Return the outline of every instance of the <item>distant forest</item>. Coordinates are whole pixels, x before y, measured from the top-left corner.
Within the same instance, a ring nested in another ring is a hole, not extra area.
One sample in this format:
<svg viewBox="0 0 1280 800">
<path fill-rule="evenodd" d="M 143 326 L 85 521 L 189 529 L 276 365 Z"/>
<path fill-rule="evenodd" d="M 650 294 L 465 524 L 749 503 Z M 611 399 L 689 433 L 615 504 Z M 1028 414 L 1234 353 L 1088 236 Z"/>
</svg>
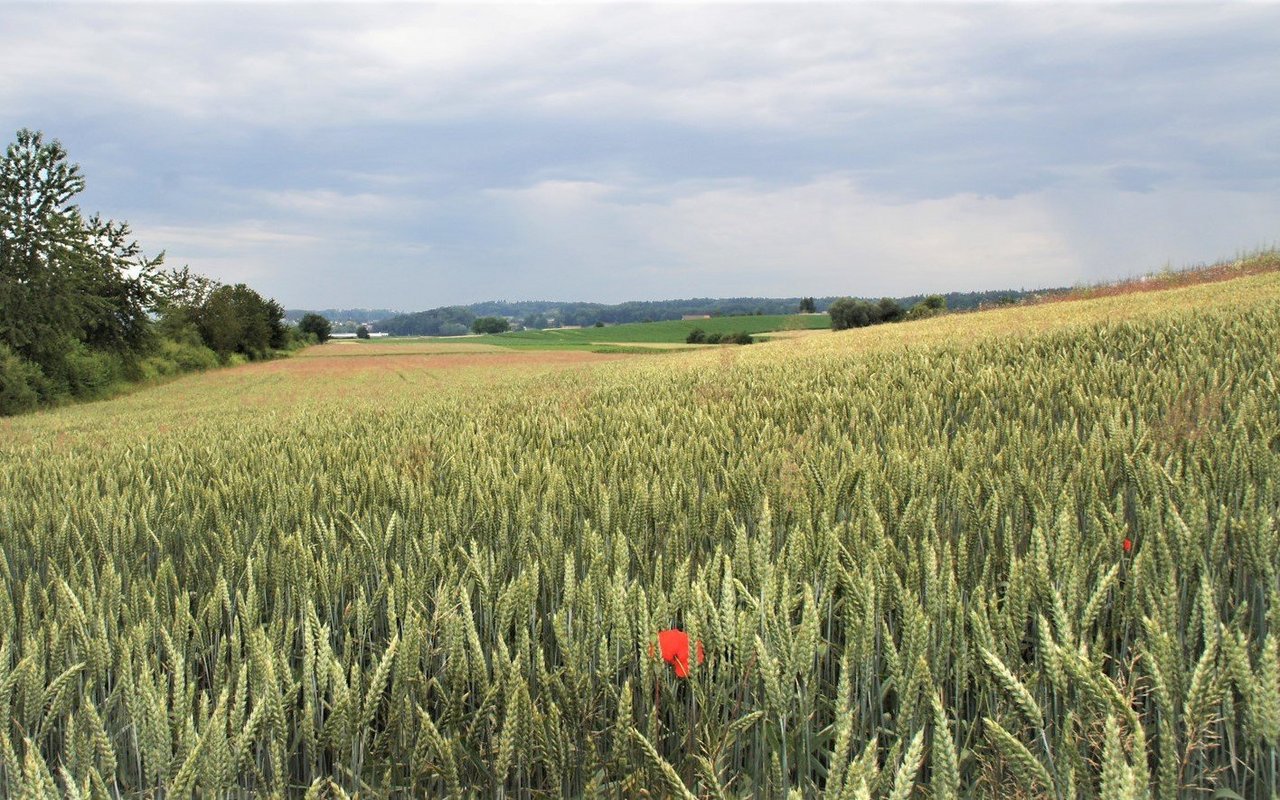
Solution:
<svg viewBox="0 0 1280 800">
<path fill-rule="evenodd" d="M 419 312 L 376 317 L 377 311 L 363 310 L 330 310 L 317 312 L 336 322 L 356 321 L 374 324 L 376 330 L 396 335 L 420 335 L 445 336 L 469 333 L 472 322 L 478 317 L 507 317 L 523 327 L 534 329 L 569 326 L 590 326 L 597 323 L 614 324 L 677 320 L 686 315 L 735 316 L 761 314 L 789 314 L 797 312 L 802 298 L 769 298 L 741 297 L 723 299 L 701 298 L 654 301 L 633 301 L 616 304 L 546 301 L 488 301 L 467 305 L 441 307 Z M 980 306 L 1017 302 L 1031 293 L 1025 290 L 994 290 L 973 292 L 954 292 L 943 295 L 948 311 L 972 310 Z M 893 298 L 906 309 L 923 299 L 925 294 Z M 824 311 L 840 297 L 815 298 L 817 311 Z M 289 319 L 300 318 L 304 310 L 287 311 Z"/>
<path fill-rule="evenodd" d="M 371 323 L 402 314 L 401 311 L 389 309 L 339 309 L 330 308 L 326 309 L 291 309 L 285 311 L 285 321 L 295 324 L 304 316 L 309 313 L 316 313 L 333 323 Z"/>
</svg>

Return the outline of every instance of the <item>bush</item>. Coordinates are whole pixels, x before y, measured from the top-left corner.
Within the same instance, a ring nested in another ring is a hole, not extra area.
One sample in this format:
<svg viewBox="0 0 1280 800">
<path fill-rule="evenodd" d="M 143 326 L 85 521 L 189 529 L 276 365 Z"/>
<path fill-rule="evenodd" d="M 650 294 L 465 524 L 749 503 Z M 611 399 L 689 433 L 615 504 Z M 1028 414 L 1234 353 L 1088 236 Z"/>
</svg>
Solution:
<svg viewBox="0 0 1280 800">
<path fill-rule="evenodd" d="M 720 332 L 714 332 L 713 333 L 707 334 L 704 339 L 705 343 L 712 344 L 717 344 L 721 343 L 723 336 Z"/>
<path fill-rule="evenodd" d="M 742 345 L 749 345 L 754 343 L 753 337 L 750 333 L 742 332 L 731 334 L 724 340 L 733 344 Z"/>
<path fill-rule="evenodd" d="M 21 413 L 35 409 L 47 395 L 49 387 L 44 375 L 37 365 L 18 356 L 5 343 L 0 343 L 0 415 L 11 415 Z"/>
<path fill-rule="evenodd" d="M 913 306 L 907 314 L 906 318 L 911 320 L 932 317 L 946 312 L 946 299 L 940 295 L 930 295 Z"/>
<path fill-rule="evenodd" d="M 56 377 L 66 388 L 71 395 L 78 398 L 100 398 L 106 396 L 114 387 L 125 379 L 125 366 L 121 358 L 114 353 L 92 350 L 78 341 L 68 352 Z"/>
<path fill-rule="evenodd" d="M 183 373 L 199 371 L 215 368 L 219 365 L 219 359 L 215 352 L 201 344 L 188 342 L 180 342 L 165 340 L 161 344 L 160 356 L 173 364 L 175 373 Z"/>
<path fill-rule="evenodd" d="M 693 344 L 698 344 L 705 343 L 707 335 L 703 329 L 699 328 L 695 328 L 690 331 L 686 337 L 686 343 Z"/>
</svg>

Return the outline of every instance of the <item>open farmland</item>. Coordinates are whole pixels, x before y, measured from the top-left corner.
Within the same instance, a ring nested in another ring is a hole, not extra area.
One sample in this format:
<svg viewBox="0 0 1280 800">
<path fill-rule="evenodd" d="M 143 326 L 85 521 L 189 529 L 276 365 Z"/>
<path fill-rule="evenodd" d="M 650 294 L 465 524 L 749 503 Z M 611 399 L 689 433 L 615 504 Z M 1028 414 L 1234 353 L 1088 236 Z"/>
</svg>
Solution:
<svg viewBox="0 0 1280 800">
<path fill-rule="evenodd" d="M 1059 797 L 1273 797 L 1280 788 L 1280 355 L 1280 273 L 1162 291 L 1016 308 L 760 344 L 644 357 L 496 350 L 475 339 L 447 352 L 430 344 L 328 344 L 291 359 L 202 374 L 108 401 L 0 421 L 0 795 L 174 796 L 236 794 L 606 796 Z M 648 652 L 657 631 L 682 626 L 706 651 L 686 681 Z"/>
</svg>

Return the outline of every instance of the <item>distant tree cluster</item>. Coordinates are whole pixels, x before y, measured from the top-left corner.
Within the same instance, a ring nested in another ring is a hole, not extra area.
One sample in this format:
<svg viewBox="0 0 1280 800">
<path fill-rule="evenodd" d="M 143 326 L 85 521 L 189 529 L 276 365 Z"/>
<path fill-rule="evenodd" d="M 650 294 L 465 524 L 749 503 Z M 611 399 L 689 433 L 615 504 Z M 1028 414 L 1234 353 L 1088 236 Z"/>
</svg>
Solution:
<svg viewBox="0 0 1280 800">
<path fill-rule="evenodd" d="M 833 330 L 842 330 L 898 321 L 905 315 L 902 307 L 895 301 L 887 297 L 877 302 L 851 298 L 840 298 L 829 307 L 828 312 L 831 318 L 831 326 Z"/>
<path fill-rule="evenodd" d="M 877 302 L 852 298 L 841 298 L 832 303 L 828 310 L 833 331 L 923 318 L 945 312 L 947 307 L 945 298 L 940 295 L 930 295 L 906 310 L 895 300 L 886 297 Z"/>
<path fill-rule="evenodd" d="M 504 317 L 490 316 L 476 318 L 472 323 L 471 328 L 474 333 L 481 334 L 492 334 L 503 333 L 509 331 L 511 326 L 509 320 Z"/>
<path fill-rule="evenodd" d="M 234 352 L 257 358 L 290 343 L 282 322 L 283 308 L 244 286 L 224 286 L 187 270 L 162 272 L 163 255 L 148 260 L 125 224 L 83 215 L 74 201 L 85 185 L 78 165 L 71 163 L 62 145 L 30 130 L 21 130 L 0 159 L 0 414 L 16 413 L 73 398 L 102 397 L 124 383 L 210 367 Z"/>
<path fill-rule="evenodd" d="M 686 343 L 695 344 L 725 344 L 748 345 L 754 343 L 754 339 L 751 334 L 744 332 L 737 332 L 727 333 L 713 332 L 709 333 L 700 328 L 693 328 L 686 337 Z"/>
</svg>

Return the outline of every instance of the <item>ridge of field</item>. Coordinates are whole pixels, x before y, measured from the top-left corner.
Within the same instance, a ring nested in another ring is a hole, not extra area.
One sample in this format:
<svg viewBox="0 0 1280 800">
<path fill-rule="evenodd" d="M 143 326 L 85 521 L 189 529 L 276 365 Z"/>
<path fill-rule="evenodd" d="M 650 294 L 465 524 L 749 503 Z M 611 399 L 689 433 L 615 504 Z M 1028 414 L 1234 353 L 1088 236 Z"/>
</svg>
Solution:
<svg viewBox="0 0 1280 800">
<path fill-rule="evenodd" d="M 1280 731 L 1280 273 L 1167 290 L 999 310 L 654 357 L 568 352 L 441 351 L 435 342 L 321 345 L 294 358 L 206 373 L 109 401 L 0 420 L 0 796 L 44 796 L 72 784 L 81 795 L 356 794 L 363 796 L 829 796 L 1226 797 L 1266 800 L 1277 793 Z M 706 659 L 683 681 L 648 651 L 657 631 L 676 624 L 704 645 Z"/>
</svg>

